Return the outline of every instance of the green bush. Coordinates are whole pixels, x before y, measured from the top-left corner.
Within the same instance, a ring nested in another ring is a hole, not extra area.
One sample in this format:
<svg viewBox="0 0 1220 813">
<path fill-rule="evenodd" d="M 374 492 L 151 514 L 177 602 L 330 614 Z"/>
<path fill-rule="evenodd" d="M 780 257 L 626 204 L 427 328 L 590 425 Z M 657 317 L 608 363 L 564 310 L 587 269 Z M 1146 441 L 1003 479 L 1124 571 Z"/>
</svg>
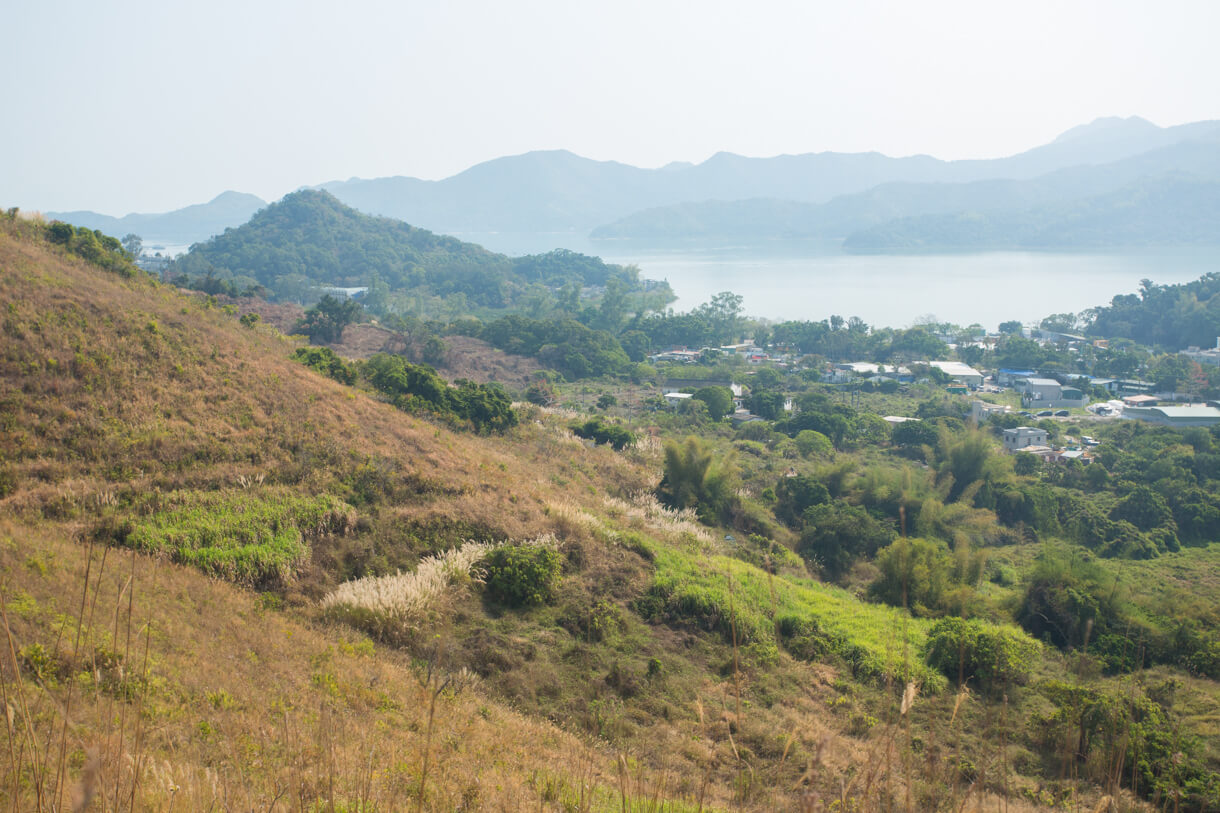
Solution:
<svg viewBox="0 0 1220 813">
<path fill-rule="evenodd" d="M 345 361 L 328 347 L 302 347 L 294 351 L 292 358 L 310 368 L 339 382 L 350 386 L 356 383 L 357 375 L 355 366 Z"/>
<path fill-rule="evenodd" d="M 1000 627 L 975 619 L 944 618 L 934 623 L 929 632 L 926 644 L 926 663 L 951 678 L 960 677 L 963 681 L 974 679 L 985 689 L 998 690 L 1008 683 L 1023 683 L 1031 673 L 1035 662 L 1040 654 L 1040 644 L 1017 629 Z"/>
<path fill-rule="evenodd" d="M 545 546 L 505 546 L 497 548 L 482 561 L 487 592 L 494 601 L 507 606 L 519 607 L 543 604 L 550 601 L 560 573 L 562 560 L 558 550 Z"/>
<path fill-rule="evenodd" d="M 575 423 L 570 426 L 571 431 L 579 437 L 592 440 L 598 444 L 607 444 L 620 451 L 635 441 L 635 436 L 625 427 L 605 420 L 599 416 L 590 419 L 582 423 Z"/>
</svg>

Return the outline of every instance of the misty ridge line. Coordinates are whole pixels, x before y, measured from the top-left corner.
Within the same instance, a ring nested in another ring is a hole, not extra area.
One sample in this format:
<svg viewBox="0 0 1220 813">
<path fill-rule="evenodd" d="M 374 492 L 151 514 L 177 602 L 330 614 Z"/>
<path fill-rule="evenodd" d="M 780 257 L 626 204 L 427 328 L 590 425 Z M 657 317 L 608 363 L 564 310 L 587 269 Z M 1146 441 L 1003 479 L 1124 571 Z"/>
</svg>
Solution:
<svg viewBox="0 0 1220 813">
<path fill-rule="evenodd" d="M 944 222 L 904 222 L 904 218 L 1051 207 L 1093 196 L 1108 195 L 1149 178 L 1186 177 L 1210 183 L 1220 181 L 1220 122 L 1207 121 L 1162 128 L 1138 117 L 1101 119 L 1069 130 L 1049 143 L 1006 158 L 946 161 L 926 156 L 893 158 L 877 153 L 813 153 L 756 159 L 721 152 L 698 164 L 672 163 L 658 169 L 644 169 L 613 161 L 593 161 L 563 150 L 533 152 L 490 160 L 442 180 L 430 181 L 401 176 L 326 182 L 309 188 L 328 190 L 344 203 L 365 213 L 395 218 L 439 233 L 570 233 L 600 239 L 639 240 L 821 238 L 845 239 L 850 250 L 927 250 L 939 246 L 1038 245 L 1038 228 L 1013 237 L 1013 226 L 1002 217 L 979 234 L 958 235 Z M 254 195 L 227 191 L 211 201 L 162 214 L 132 214 L 117 218 L 90 212 L 51 213 L 47 216 L 112 233 L 138 233 L 148 242 L 193 244 L 245 222 L 267 203 Z M 1180 236 L 1170 231 L 1132 239 L 1164 244 L 1197 242 L 1198 234 Z M 1072 245 L 1075 241 L 1070 229 L 1049 244 Z M 1053 211 L 1033 220 L 1058 217 Z M 1101 235 L 1103 246 L 1114 239 Z"/>
</svg>

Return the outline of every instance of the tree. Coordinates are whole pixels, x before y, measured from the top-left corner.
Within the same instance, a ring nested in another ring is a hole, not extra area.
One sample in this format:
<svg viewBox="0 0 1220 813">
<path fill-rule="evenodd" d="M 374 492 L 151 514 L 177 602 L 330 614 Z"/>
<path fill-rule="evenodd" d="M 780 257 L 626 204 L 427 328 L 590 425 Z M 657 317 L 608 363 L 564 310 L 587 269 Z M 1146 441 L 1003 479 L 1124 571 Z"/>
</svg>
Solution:
<svg viewBox="0 0 1220 813">
<path fill-rule="evenodd" d="M 714 332 L 717 341 L 723 343 L 736 337 L 740 329 L 741 314 L 743 298 L 739 295 L 726 291 L 714 295 L 709 303 L 702 306 L 705 311 Z"/>
<path fill-rule="evenodd" d="M 644 361 L 652 347 L 648 335 L 638 330 L 628 330 L 619 337 L 619 342 L 630 361 L 638 363 Z"/>
<path fill-rule="evenodd" d="M 795 438 L 795 443 L 801 455 L 807 458 L 814 455 L 828 457 L 832 455 L 834 451 L 833 445 L 827 436 L 814 430 L 805 429 L 798 432 Z"/>
<path fill-rule="evenodd" d="M 891 435 L 892 442 L 899 446 L 910 447 L 929 445 L 935 445 L 939 439 L 939 432 L 936 426 L 928 421 L 916 420 L 909 420 L 897 424 L 893 429 Z"/>
<path fill-rule="evenodd" d="M 752 413 L 767 420 L 774 420 L 780 417 L 784 412 L 785 396 L 781 392 L 769 390 L 759 390 L 751 394 L 746 403 Z"/>
<path fill-rule="evenodd" d="M 881 572 L 879 577 L 870 585 L 869 595 L 893 606 L 907 606 L 915 615 L 927 615 L 938 608 L 942 597 L 950 586 L 953 567 L 953 558 L 943 541 L 902 537 L 878 552 L 876 562 Z"/>
<path fill-rule="evenodd" d="M 1112 520 L 1126 520 L 1142 531 L 1146 531 L 1160 527 L 1173 525 L 1172 513 L 1165 499 L 1146 486 L 1138 486 L 1116 504 L 1109 514 Z"/>
<path fill-rule="evenodd" d="M 1072 333 L 1079 328 L 1080 321 L 1078 315 L 1071 313 L 1062 313 L 1060 314 L 1053 314 L 1041 320 L 1040 327 L 1045 330 L 1060 333 Z"/>
<path fill-rule="evenodd" d="M 806 509 L 799 553 L 818 564 L 829 578 L 837 579 L 846 574 L 857 559 L 874 555 L 876 551 L 892 542 L 896 535 L 891 524 L 872 517 L 863 507 L 838 502 L 828 502 Z"/>
<path fill-rule="evenodd" d="M 682 445 L 670 440 L 664 446 L 664 475 L 657 491 L 658 500 L 674 509 L 694 509 L 702 520 L 708 522 L 727 517 L 732 505 L 736 475 L 731 457 L 717 458 L 713 450 L 697 437 L 689 436 Z"/>
<path fill-rule="evenodd" d="M 793 477 L 781 477 L 775 488 L 777 500 L 775 511 L 777 518 L 792 527 L 799 527 L 806 510 L 811 507 L 829 502 L 831 498 L 828 489 L 816 478 L 805 475 L 798 475 Z"/>
<path fill-rule="evenodd" d="M 311 341 L 326 343 L 334 343 L 340 341 L 345 328 L 356 320 L 363 310 L 360 304 L 350 299 L 341 300 L 327 293 L 314 307 L 307 310 L 303 319 L 298 323 L 297 330 L 310 337 Z"/>
<path fill-rule="evenodd" d="M 1012 320 L 1010 321 L 1001 322 L 998 327 L 998 332 L 1002 334 L 1015 335 L 1019 335 L 1022 333 L 1023 327 L 1022 323 L 1018 320 Z"/>
<path fill-rule="evenodd" d="M 731 412 L 733 408 L 732 392 L 728 388 L 721 386 L 710 386 L 699 389 L 693 394 L 693 398 L 704 402 L 707 407 L 708 417 L 714 422 L 720 421 L 723 417 Z"/>
<path fill-rule="evenodd" d="M 758 389 L 779 390 L 783 383 L 783 375 L 778 371 L 771 367 L 762 367 L 755 372 L 750 381 L 751 386 Z"/>
<path fill-rule="evenodd" d="M 134 258 L 138 258 L 141 254 L 143 245 L 141 237 L 133 233 L 129 233 L 121 239 L 123 248 Z"/>
</svg>

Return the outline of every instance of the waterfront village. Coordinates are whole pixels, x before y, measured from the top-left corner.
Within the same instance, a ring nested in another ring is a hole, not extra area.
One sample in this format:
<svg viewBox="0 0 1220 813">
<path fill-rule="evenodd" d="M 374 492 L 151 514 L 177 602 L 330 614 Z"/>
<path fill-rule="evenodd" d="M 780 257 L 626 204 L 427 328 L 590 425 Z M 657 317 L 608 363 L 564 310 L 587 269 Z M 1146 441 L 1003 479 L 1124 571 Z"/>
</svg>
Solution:
<svg viewBox="0 0 1220 813">
<path fill-rule="evenodd" d="M 818 380 L 849 392 L 863 388 L 873 391 L 906 393 L 910 384 L 936 384 L 969 402 L 969 421 L 978 426 L 999 415 L 1031 419 L 1030 424 L 1043 419 L 1086 418 L 1098 421 L 1128 419 L 1177 428 L 1210 427 L 1220 423 L 1220 400 L 1196 400 L 1191 393 L 1159 390 L 1156 382 L 1006 367 L 980 370 L 962 361 L 926 360 L 890 365 L 868 361 L 822 362 L 815 370 L 793 348 L 780 345 L 763 348 L 751 341 L 714 348 L 671 348 L 649 356 L 651 363 L 696 364 L 711 356 L 734 357 L 759 368 L 769 366 L 785 372 L 814 372 Z M 1062 445 L 1052 445 L 1048 429 L 1024 425 L 1003 429 L 1001 437 L 1005 453 L 1029 453 L 1047 462 L 1078 461 L 1084 465 L 1093 462 L 1092 448 L 1100 443 L 1090 436 L 1066 437 Z M 677 409 L 694 396 L 694 387 L 673 384 L 725 385 L 733 394 L 732 422 L 735 426 L 764 419 L 748 408 L 748 385 L 732 381 L 687 381 L 671 375 L 663 397 L 668 408 Z M 1104 349 L 1107 341 L 1029 327 L 1022 329 L 1023 338 L 1071 350 L 1085 343 Z M 1189 347 L 1178 355 L 1202 366 L 1220 367 L 1220 336 L 1214 348 Z M 887 415 L 883 419 L 892 426 L 921 419 L 911 416 Z M 1000 338 L 996 335 L 981 337 L 975 345 L 986 350 Z M 937 336 L 952 350 L 954 335 Z M 792 410 L 792 399 L 784 400 L 783 410 Z"/>
</svg>

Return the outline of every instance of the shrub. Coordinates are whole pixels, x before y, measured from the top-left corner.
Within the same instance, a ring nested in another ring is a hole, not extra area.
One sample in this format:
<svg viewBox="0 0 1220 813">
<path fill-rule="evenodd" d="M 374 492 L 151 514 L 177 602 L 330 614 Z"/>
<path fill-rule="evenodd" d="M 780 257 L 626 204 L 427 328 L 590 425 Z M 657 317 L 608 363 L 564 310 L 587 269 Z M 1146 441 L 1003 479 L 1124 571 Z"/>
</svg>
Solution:
<svg viewBox="0 0 1220 813">
<path fill-rule="evenodd" d="M 598 444 L 607 444 L 620 451 L 635 441 L 635 436 L 625 427 L 606 421 L 600 417 L 594 417 L 582 423 L 575 423 L 570 426 L 571 431 L 579 437 L 592 440 Z"/>
<path fill-rule="evenodd" d="M 558 550 L 548 545 L 500 546 L 486 556 L 481 563 L 487 591 L 491 598 L 501 604 L 512 607 L 519 607 L 543 604 L 551 600 L 555 584 L 559 577 L 562 560 Z"/>
<path fill-rule="evenodd" d="M 735 495 L 737 475 L 734 460 L 728 455 L 717 457 L 712 448 L 697 437 L 690 436 L 680 445 L 673 441 L 667 441 L 664 448 L 665 472 L 657 491 L 658 500 L 668 507 L 679 510 L 694 508 L 702 521 L 709 522 L 726 519 L 736 502 Z"/>
<path fill-rule="evenodd" d="M 1000 627 L 975 619 L 944 618 L 934 623 L 929 632 L 926 644 L 926 663 L 951 678 L 959 677 L 963 680 L 976 679 L 985 689 L 996 690 L 1009 683 L 1022 683 L 1027 679 L 1040 652 L 1039 643 L 1017 629 Z"/>
<path fill-rule="evenodd" d="M 292 358 L 310 368 L 339 382 L 350 386 L 355 384 L 357 376 L 355 367 L 338 356 L 334 351 L 327 347 L 301 347 L 294 352 Z"/>
</svg>

